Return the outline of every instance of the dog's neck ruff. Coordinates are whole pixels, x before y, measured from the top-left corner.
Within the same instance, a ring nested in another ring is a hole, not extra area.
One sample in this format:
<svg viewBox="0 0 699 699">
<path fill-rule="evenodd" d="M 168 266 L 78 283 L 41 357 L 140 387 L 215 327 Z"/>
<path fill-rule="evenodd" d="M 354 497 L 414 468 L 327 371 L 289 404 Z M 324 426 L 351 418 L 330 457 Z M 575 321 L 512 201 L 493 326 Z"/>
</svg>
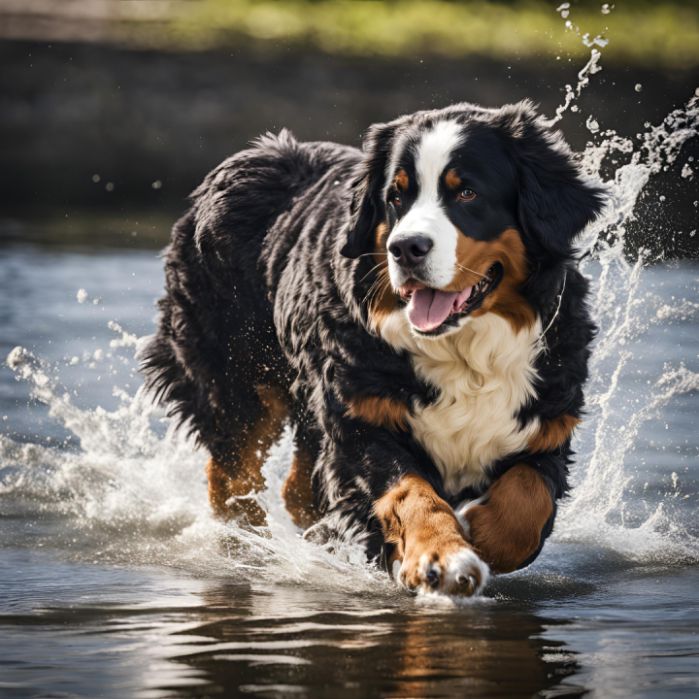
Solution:
<svg viewBox="0 0 699 699">
<path fill-rule="evenodd" d="M 460 331 L 437 338 L 418 337 L 412 332 L 404 310 L 393 312 L 381 327 L 381 336 L 390 344 L 409 353 L 416 373 L 439 391 L 437 398 L 431 404 L 414 406 L 409 421 L 413 435 L 431 457 L 442 475 L 446 491 L 453 495 L 468 487 L 483 488 L 488 482 L 488 467 L 506 456 L 526 449 L 527 443 L 540 427 L 537 418 L 522 426 L 516 415 L 525 402 L 535 397 L 535 360 L 543 348 L 540 320 L 516 333 L 507 320 L 493 313 L 471 319 Z"/>
</svg>

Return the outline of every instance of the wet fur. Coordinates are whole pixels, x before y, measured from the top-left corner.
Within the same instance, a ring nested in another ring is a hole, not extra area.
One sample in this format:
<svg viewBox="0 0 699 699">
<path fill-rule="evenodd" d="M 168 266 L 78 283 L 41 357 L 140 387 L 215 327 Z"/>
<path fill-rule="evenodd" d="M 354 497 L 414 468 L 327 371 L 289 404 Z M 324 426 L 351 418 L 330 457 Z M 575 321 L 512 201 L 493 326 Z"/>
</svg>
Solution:
<svg viewBox="0 0 699 699">
<path fill-rule="evenodd" d="M 191 208 L 174 227 L 170 246 L 165 251 L 166 287 L 158 329 L 142 355 L 146 382 L 232 478 L 246 466 L 240 450 L 282 414 L 277 405 L 272 416 L 260 391 L 283 396 L 284 413 L 294 425 L 298 452 L 303 454 L 304 492 L 312 493 L 313 502 L 294 518 L 328 534 L 358 533 L 372 556 L 381 554 L 388 540 L 374 505 L 408 474 L 418 474 L 449 506 L 480 496 L 514 466 L 529 467 L 551 498 L 536 544 L 517 565 L 533 561 L 554 524 L 555 502 L 567 492 L 571 431 L 560 428 L 561 415 L 580 418 L 593 327 L 585 304 L 588 284 L 572 264 L 572 240 L 601 207 L 601 192 L 582 181 L 561 136 L 550 133 L 528 103 L 490 110 L 463 103 L 443 110 L 413 114 L 370 128 L 362 151 L 330 143 L 299 143 L 287 132 L 265 136 L 219 165 L 193 194 Z M 407 142 L 446 117 L 469 125 L 470 143 L 493 168 L 504 167 L 514 184 L 512 223 L 525 249 L 527 276 L 510 296 L 502 296 L 503 308 L 473 318 L 469 331 L 477 335 L 422 349 L 395 324 L 402 307 L 390 289 L 385 268 L 385 237 L 395 224 L 386 206 L 385 195 L 397 142 Z M 419 433 L 430 413 L 439 421 L 470 421 L 476 412 L 483 424 L 461 444 L 458 425 L 453 425 L 454 446 L 446 456 Z M 460 390 L 447 389 L 459 364 L 460 342 L 472 349 Z M 533 349 L 540 328 L 552 318 L 565 273 L 566 283 L 559 311 L 541 347 Z M 450 368 L 430 368 L 431 354 L 443 352 L 457 357 Z M 491 380 L 498 399 L 481 401 L 478 389 Z M 478 339 L 479 327 L 495 348 L 505 348 L 497 360 Z M 475 439 L 485 424 L 499 447 Z M 446 400 L 457 405 L 458 413 L 439 414 Z M 459 473 L 458 450 L 463 451 L 466 477 Z M 529 320 L 513 325 L 512 317 Z"/>
</svg>

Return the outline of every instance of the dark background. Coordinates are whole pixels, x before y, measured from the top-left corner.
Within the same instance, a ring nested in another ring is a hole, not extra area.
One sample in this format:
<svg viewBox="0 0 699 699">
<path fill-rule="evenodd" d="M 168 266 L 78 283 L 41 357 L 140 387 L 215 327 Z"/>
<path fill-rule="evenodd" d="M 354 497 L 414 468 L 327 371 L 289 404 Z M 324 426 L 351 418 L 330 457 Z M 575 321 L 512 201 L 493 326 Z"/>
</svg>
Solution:
<svg viewBox="0 0 699 699">
<path fill-rule="evenodd" d="M 465 100 L 493 106 L 530 96 L 550 116 L 563 100 L 565 83 L 574 83 L 590 52 L 575 36 L 575 51 L 550 50 L 561 37 L 542 34 L 540 43 L 502 56 L 502 48 L 469 52 L 467 47 L 447 56 L 428 42 L 412 51 L 406 46 L 369 55 L 365 49 L 328 50 L 309 37 L 256 38 L 234 26 L 222 36 L 193 44 L 170 38 L 163 23 L 149 24 L 149 42 L 139 23 L 125 27 L 110 17 L 59 14 L 56 4 L 0 2 L 0 130 L 0 235 L 5 240 L 33 240 L 63 244 L 158 246 L 166 240 L 170 223 L 186 205 L 186 196 L 216 163 L 264 131 L 288 127 L 301 139 L 329 139 L 358 145 L 367 125 L 410 111 Z M 632 58 L 602 52 L 601 70 L 578 100 L 579 113 L 568 112 L 559 125 L 574 148 L 583 149 L 588 141 L 602 138 L 585 128 L 585 119 L 592 114 L 602 127 L 630 137 L 687 102 L 699 83 L 699 66 L 692 58 L 674 62 L 672 51 L 652 55 Z M 685 146 L 677 163 L 647 186 L 628 235 L 632 247 L 642 244 L 662 256 L 698 256 L 697 216 L 698 180 L 679 177 L 682 165 L 699 155 L 696 137 Z M 568 33 L 554 3 L 538 2 L 543 22 L 554 18 L 563 38 Z M 632 18 L 643 19 L 643 4 L 626 3 L 629 34 L 637 30 Z M 517 3 L 503 3 L 513 24 L 513 36 L 517 34 Z M 302 19 L 304 3 L 314 11 L 322 3 L 302 2 L 293 4 Z M 591 8 L 572 3 L 571 16 Z"/>
</svg>

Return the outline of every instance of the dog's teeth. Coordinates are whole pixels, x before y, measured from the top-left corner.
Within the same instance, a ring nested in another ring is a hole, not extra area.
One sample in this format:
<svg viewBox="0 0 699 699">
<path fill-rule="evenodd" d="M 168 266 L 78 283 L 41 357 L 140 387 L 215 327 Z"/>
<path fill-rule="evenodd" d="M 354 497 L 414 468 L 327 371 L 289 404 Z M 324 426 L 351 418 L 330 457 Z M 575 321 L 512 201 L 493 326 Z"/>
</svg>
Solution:
<svg viewBox="0 0 699 699">
<path fill-rule="evenodd" d="M 479 293 L 484 291 L 487 287 L 491 280 L 489 278 L 485 277 L 480 281 L 476 284 L 475 290 Z"/>
</svg>

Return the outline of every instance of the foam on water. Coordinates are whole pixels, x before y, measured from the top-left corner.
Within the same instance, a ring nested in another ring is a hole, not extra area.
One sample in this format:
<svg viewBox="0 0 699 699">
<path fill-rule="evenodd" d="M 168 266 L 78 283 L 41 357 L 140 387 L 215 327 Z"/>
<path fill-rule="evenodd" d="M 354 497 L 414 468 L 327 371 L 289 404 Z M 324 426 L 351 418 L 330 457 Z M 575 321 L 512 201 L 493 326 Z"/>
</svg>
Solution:
<svg viewBox="0 0 699 699">
<path fill-rule="evenodd" d="M 283 507 L 280 487 L 291 456 L 292 434 L 289 428 L 271 452 L 263 470 L 269 488 L 256 496 L 269 515 L 267 528 L 251 529 L 221 522 L 210 515 L 203 467 L 207 457 L 190 439 L 168 426 L 163 435 L 157 426 L 167 421 L 141 389 L 133 395 L 118 389 L 114 390 L 120 405 L 114 410 L 77 408 L 53 375 L 55 370 L 20 346 L 11 352 L 7 360 L 17 378 L 30 383 L 32 398 L 48 405 L 50 416 L 64 425 L 79 441 L 79 449 L 68 450 L 31 443 L 22 444 L 0 435 L 0 463 L 3 467 L 0 495 L 13 500 L 19 508 L 34 512 L 39 520 L 48 515 L 58 516 L 62 522 L 40 537 L 40 545 L 63 545 L 82 558 L 105 561 L 172 565 L 203 574 L 243 575 L 246 579 L 285 582 L 308 580 L 313 583 L 321 567 L 331 587 L 346 588 L 385 586 L 385 580 L 366 565 L 361 548 L 349 542 L 336 542 L 324 547 L 304 541 Z M 123 332 L 111 346 L 134 353 L 133 337 Z"/>
<path fill-rule="evenodd" d="M 47 405 L 51 416 L 77 438 L 78 449 L 19 442 L 0 435 L 0 497 L 51 525 L 44 534 L 34 532 L 37 545 L 61 545 L 87 559 L 171 565 L 197 572 L 276 582 L 303 582 L 351 590 L 387 589 L 387 578 L 365 565 L 361 548 L 350 542 L 334 542 L 326 548 L 303 540 L 284 510 L 280 495 L 281 484 L 291 459 L 292 441 L 289 428 L 271 453 L 264 468 L 268 488 L 256 496 L 269 515 L 267 528 L 251 529 L 216 521 L 209 512 L 203 468 L 207 456 L 189 439 L 169 427 L 161 410 L 140 389 L 134 394 L 116 387 L 117 406 L 114 410 L 78 408 L 60 382 L 60 370 L 18 346 L 6 360 L 18 379 L 29 383 L 32 398 Z M 603 215 L 581 235 L 582 269 L 594 279 L 592 307 L 600 330 L 591 362 L 587 391 L 588 414 L 575 441 L 574 494 L 562 507 L 553 539 L 560 544 L 583 543 L 615 551 L 632 560 L 655 562 L 699 560 L 699 542 L 671 506 L 672 493 L 660 498 L 644 516 L 628 517 L 628 493 L 640 478 L 624 461 L 644 425 L 657 418 L 658 411 L 681 395 L 699 389 L 699 376 L 681 364 L 660 366 L 641 405 L 629 400 L 620 389 L 621 379 L 635 370 L 631 343 L 653 323 L 669 323 L 678 318 L 697 318 L 699 303 L 685 298 L 672 305 L 639 292 L 646 257 L 643 251 L 631 262 L 624 256 L 624 239 L 637 199 L 652 177 L 678 158 L 682 145 L 699 131 L 699 91 L 683 107 L 671 113 L 661 124 L 647 128 L 639 144 L 610 130 L 597 130 L 581 159 L 587 176 L 600 180 L 610 168 L 613 175 L 605 179 L 611 196 Z M 134 361 L 139 339 L 111 321 L 115 338 L 107 350 L 69 359 L 70 365 Z M 556 114 L 556 122 L 599 67 L 599 51 L 593 48 L 591 60 L 580 73 L 581 86 L 566 91 L 566 104 Z M 612 157 L 623 164 L 609 168 Z M 83 304 L 86 295 L 80 291 L 77 300 Z"/>
</svg>

